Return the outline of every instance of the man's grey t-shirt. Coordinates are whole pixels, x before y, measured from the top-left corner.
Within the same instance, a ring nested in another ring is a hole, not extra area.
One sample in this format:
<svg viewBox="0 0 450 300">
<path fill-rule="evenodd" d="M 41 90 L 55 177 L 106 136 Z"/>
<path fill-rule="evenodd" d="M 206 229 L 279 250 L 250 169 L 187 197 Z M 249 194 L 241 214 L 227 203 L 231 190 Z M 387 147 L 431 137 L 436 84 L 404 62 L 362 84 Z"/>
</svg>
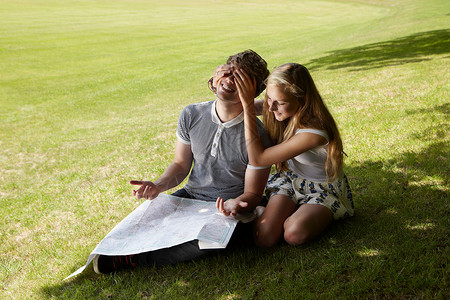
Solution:
<svg viewBox="0 0 450 300">
<path fill-rule="evenodd" d="M 177 134 L 179 141 L 190 145 L 193 156 L 193 166 L 186 185 L 185 189 L 198 200 L 216 201 L 218 195 L 224 199 L 235 198 L 244 193 L 244 180 L 247 167 L 256 168 L 249 165 L 245 139 L 244 124 L 244 116 L 243 112 L 231 121 L 222 123 L 218 117 L 215 108 L 215 101 L 191 104 L 184 108 L 180 115 L 178 123 Z M 258 131 L 265 148 L 273 144 L 265 131 L 261 122 L 257 120 Z"/>
</svg>

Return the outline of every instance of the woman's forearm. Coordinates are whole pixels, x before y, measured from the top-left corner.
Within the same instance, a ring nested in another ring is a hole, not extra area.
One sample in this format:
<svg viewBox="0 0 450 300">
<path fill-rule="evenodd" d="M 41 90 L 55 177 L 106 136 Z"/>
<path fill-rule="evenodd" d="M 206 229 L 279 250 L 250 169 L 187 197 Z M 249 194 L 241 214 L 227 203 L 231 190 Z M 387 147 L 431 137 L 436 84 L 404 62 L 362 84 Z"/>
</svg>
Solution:
<svg viewBox="0 0 450 300">
<path fill-rule="evenodd" d="M 247 152 L 248 150 L 249 161 L 251 165 L 256 166 L 261 165 L 259 158 L 262 154 L 264 152 L 264 148 L 260 139 L 257 126 L 256 115 L 255 109 L 254 105 L 248 105 L 244 110 L 245 133 Z"/>
</svg>

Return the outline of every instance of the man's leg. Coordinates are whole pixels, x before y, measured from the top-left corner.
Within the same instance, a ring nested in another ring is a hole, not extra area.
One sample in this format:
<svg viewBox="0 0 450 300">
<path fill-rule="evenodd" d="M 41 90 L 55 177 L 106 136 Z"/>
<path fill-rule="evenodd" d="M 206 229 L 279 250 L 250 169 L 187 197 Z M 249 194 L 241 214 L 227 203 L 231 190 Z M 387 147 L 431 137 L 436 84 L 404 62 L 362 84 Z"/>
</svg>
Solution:
<svg viewBox="0 0 450 300">
<path fill-rule="evenodd" d="M 169 265 L 192 260 L 208 254 L 211 254 L 218 251 L 217 249 L 200 249 L 198 245 L 198 240 L 194 240 L 185 243 L 168 248 L 160 249 L 153 251 L 143 253 L 136 255 L 138 263 L 138 265 L 147 265 L 151 266 L 153 265 L 160 266 Z"/>
<path fill-rule="evenodd" d="M 198 240 L 193 240 L 182 244 L 171 247 L 134 255 L 122 256 L 113 256 L 109 257 L 105 256 L 99 256 L 94 261 L 94 270 L 98 273 L 107 273 L 137 266 L 160 266 L 169 265 L 192 260 L 199 258 L 199 257 L 218 252 L 221 249 L 200 249 L 198 245 Z M 232 249 L 241 245 L 243 241 L 251 241 L 249 228 L 249 224 L 238 223 L 235 231 L 230 241 L 228 249 Z M 172 195 L 185 198 L 194 198 L 183 188 L 173 193 Z"/>
<path fill-rule="evenodd" d="M 185 190 L 187 189 L 182 188 L 178 190 L 171 194 L 171 195 L 184 198 L 194 199 L 194 197 Z"/>
</svg>

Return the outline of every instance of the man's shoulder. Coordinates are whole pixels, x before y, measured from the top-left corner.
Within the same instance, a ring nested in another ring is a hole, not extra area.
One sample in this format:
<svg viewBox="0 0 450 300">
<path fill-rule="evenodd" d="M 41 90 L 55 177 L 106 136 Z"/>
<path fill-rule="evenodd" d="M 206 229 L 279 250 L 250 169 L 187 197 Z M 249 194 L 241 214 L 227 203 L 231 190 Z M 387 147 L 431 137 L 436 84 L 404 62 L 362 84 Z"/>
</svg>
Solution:
<svg viewBox="0 0 450 300">
<path fill-rule="evenodd" d="M 180 114 L 179 119 L 179 124 L 185 124 L 186 128 L 192 128 L 192 124 L 204 124 L 204 122 L 207 122 L 208 118 L 203 118 L 208 114 L 210 114 L 212 105 L 213 105 L 214 101 L 207 101 L 205 102 L 200 102 L 191 104 L 183 108 Z"/>
<path fill-rule="evenodd" d="M 215 100 L 211 100 L 211 101 L 200 102 L 187 105 L 183 110 L 188 111 L 192 111 L 205 110 L 209 108 L 213 105 L 214 101 Z"/>
</svg>

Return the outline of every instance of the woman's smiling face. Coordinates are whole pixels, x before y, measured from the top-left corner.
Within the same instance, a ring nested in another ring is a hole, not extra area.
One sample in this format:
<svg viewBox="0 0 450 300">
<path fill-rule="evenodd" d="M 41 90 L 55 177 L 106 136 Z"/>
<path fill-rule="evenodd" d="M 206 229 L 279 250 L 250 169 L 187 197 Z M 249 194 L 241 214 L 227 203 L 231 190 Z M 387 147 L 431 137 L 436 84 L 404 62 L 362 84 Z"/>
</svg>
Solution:
<svg viewBox="0 0 450 300">
<path fill-rule="evenodd" d="M 298 101 L 289 99 L 289 96 L 285 92 L 283 86 L 273 85 L 269 84 L 266 91 L 267 99 L 268 110 L 274 114 L 275 118 L 279 121 L 283 121 L 293 116 L 297 111 L 299 107 Z"/>
</svg>

